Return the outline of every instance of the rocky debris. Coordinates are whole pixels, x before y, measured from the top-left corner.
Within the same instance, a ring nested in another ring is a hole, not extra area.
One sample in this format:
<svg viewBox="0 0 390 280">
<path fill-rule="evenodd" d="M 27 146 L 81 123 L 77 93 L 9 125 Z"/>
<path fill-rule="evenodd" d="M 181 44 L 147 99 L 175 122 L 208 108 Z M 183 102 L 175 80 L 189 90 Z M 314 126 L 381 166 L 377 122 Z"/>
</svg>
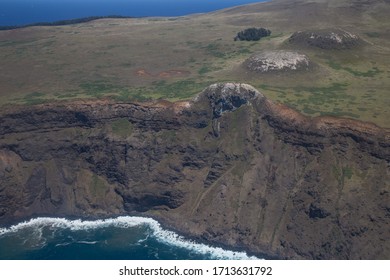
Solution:
<svg viewBox="0 0 390 280">
<path fill-rule="evenodd" d="M 253 55 L 244 62 L 244 65 L 249 71 L 261 73 L 283 71 L 291 71 L 308 70 L 310 63 L 309 59 L 306 55 L 295 52 L 287 51 L 265 51 Z"/>
<path fill-rule="evenodd" d="M 13 108 L 0 114 L 0 226 L 39 215 L 97 218 L 121 215 L 148 215 L 163 220 L 166 225 L 193 237 L 233 247 L 247 248 L 252 252 L 285 258 L 326 259 L 363 259 L 386 258 L 390 253 L 389 234 L 390 219 L 388 202 L 390 198 L 390 131 L 368 123 L 327 117 L 313 118 L 306 117 L 282 105 L 273 103 L 251 86 L 237 83 L 212 84 L 192 101 L 179 105 L 167 102 L 137 104 L 97 101 L 50 104 Z M 111 134 L 113 122 L 124 118 L 133 128 L 129 134 Z"/>
<path fill-rule="evenodd" d="M 358 36 L 347 31 L 339 29 L 334 29 L 332 30 L 327 30 L 299 31 L 294 33 L 288 40 L 289 43 L 300 46 L 316 47 L 318 48 L 331 50 L 334 49 L 338 50 L 341 49 L 350 49 L 358 46 L 361 42 Z"/>
</svg>

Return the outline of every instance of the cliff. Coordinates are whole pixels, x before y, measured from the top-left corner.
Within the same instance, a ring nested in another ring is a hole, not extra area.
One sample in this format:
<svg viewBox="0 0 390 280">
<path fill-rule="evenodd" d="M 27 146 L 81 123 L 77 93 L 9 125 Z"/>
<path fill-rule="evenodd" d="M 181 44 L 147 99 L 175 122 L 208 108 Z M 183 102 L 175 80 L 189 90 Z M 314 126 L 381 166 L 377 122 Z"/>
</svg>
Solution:
<svg viewBox="0 0 390 280">
<path fill-rule="evenodd" d="M 326 259 L 367 259 L 390 258 L 390 203 L 389 192 L 390 131 L 368 123 L 327 117 L 308 118 L 282 105 L 273 103 L 252 87 L 244 84 L 227 83 L 211 85 L 192 101 L 173 103 L 162 101 L 143 103 L 120 103 L 108 100 L 49 104 L 3 110 L 0 117 L 0 225 L 6 225 L 35 216 L 59 216 L 92 218 L 131 214 L 149 215 L 163 221 L 167 225 L 194 238 L 282 258 Z"/>
</svg>

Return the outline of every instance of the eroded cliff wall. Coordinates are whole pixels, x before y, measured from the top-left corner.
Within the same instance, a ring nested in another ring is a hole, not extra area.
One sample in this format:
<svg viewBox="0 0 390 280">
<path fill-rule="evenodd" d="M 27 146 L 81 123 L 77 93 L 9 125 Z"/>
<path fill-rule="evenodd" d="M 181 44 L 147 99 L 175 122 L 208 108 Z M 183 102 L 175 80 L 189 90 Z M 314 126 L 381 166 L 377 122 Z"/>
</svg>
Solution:
<svg viewBox="0 0 390 280">
<path fill-rule="evenodd" d="M 176 103 L 162 102 L 138 104 L 97 101 L 49 104 L 11 109 L 2 113 L 0 119 L 0 224 L 5 225 L 34 216 L 59 216 L 93 218 L 129 214 L 145 214 L 163 220 L 165 224 L 193 237 L 234 247 L 242 247 L 254 252 L 285 258 L 366 258 L 390 258 L 390 167 L 390 132 L 374 125 L 345 119 L 325 118 L 307 118 L 282 105 L 274 104 L 249 85 L 228 83 L 211 85 L 193 101 Z"/>
</svg>

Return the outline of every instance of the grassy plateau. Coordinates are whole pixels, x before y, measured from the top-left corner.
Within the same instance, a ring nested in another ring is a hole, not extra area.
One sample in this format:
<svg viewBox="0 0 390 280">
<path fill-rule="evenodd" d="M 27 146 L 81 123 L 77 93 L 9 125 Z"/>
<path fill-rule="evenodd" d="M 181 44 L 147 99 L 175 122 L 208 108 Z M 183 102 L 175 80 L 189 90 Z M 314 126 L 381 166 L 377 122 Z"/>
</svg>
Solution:
<svg viewBox="0 0 390 280">
<path fill-rule="evenodd" d="M 390 94 L 390 40 L 389 2 L 376 0 L 370 2 L 341 0 L 315 1 L 274 0 L 269 2 L 242 6 L 209 13 L 169 18 L 110 19 L 106 18 L 78 24 L 59 26 L 39 26 L 0 31 L 0 108 L 17 104 L 26 105 L 75 99 L 110 98 L 122 101 L 141 101 L 151 99 L 183 100 L 191 98 L 211 83 L 229 81 L 248 83 L 257 88 L 269 98 L 287 105 L 310 116 L 331 115 L 351 118 L 372 122 L 383 127 L 390 127 Z M 265 50 L 293 50 L 307 55 L 313 64 L 309 71 L 269 73 L 263 74 L 249 72 L 241 65 L 251 54 Z M 298 47 L 288 43 L 289 38 L 295 31 L 338 28 L 358 35 L 362 42 L 358 47 L 349 49 L 324 49 L 313 47 Z M 271 36 L 255 42 L 233 41 L 238 32 L 249 27 L 263 27 L 272 30 Z"/>
</svg>

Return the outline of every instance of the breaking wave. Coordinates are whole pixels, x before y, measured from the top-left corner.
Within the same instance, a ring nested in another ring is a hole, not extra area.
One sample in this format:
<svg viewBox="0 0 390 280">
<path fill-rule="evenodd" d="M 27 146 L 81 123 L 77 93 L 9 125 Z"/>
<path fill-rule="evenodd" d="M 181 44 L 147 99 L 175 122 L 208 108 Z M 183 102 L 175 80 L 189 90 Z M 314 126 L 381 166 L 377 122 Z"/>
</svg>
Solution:
<svg viewBox="0 0 390 280">
<path fill-rule="evenodd" d="M 14 225 L 8 228 L 0 228 L 0 236 L 1 236 L 11 233 L 16 233 L 21 230 L 28 229 L 39 229 L 48 226 L 52 229 L 68 229 L 74 231 L 81 231 L 112 227 L 121 228 L 128 228 L 137 227 L 145 225 L 151 229 L 151 235 L 155 237 L 159 242 L 193 251 L 200 254 L 209 256 L 214 259 L 235 259 L 258 259 L 253 256 L 249 256 L 244 252 L 235 252 L 233 251 L 198 243 L 185 238 L 172 231 L 163 229 L 159 222 L 151 218 L 141 217 L 123 216 L 121 217 L 106 219 L 101 219 L 92 221 L 74 220 L 70 220 L 63 218 L 37 218 Z"/>
</svg>

